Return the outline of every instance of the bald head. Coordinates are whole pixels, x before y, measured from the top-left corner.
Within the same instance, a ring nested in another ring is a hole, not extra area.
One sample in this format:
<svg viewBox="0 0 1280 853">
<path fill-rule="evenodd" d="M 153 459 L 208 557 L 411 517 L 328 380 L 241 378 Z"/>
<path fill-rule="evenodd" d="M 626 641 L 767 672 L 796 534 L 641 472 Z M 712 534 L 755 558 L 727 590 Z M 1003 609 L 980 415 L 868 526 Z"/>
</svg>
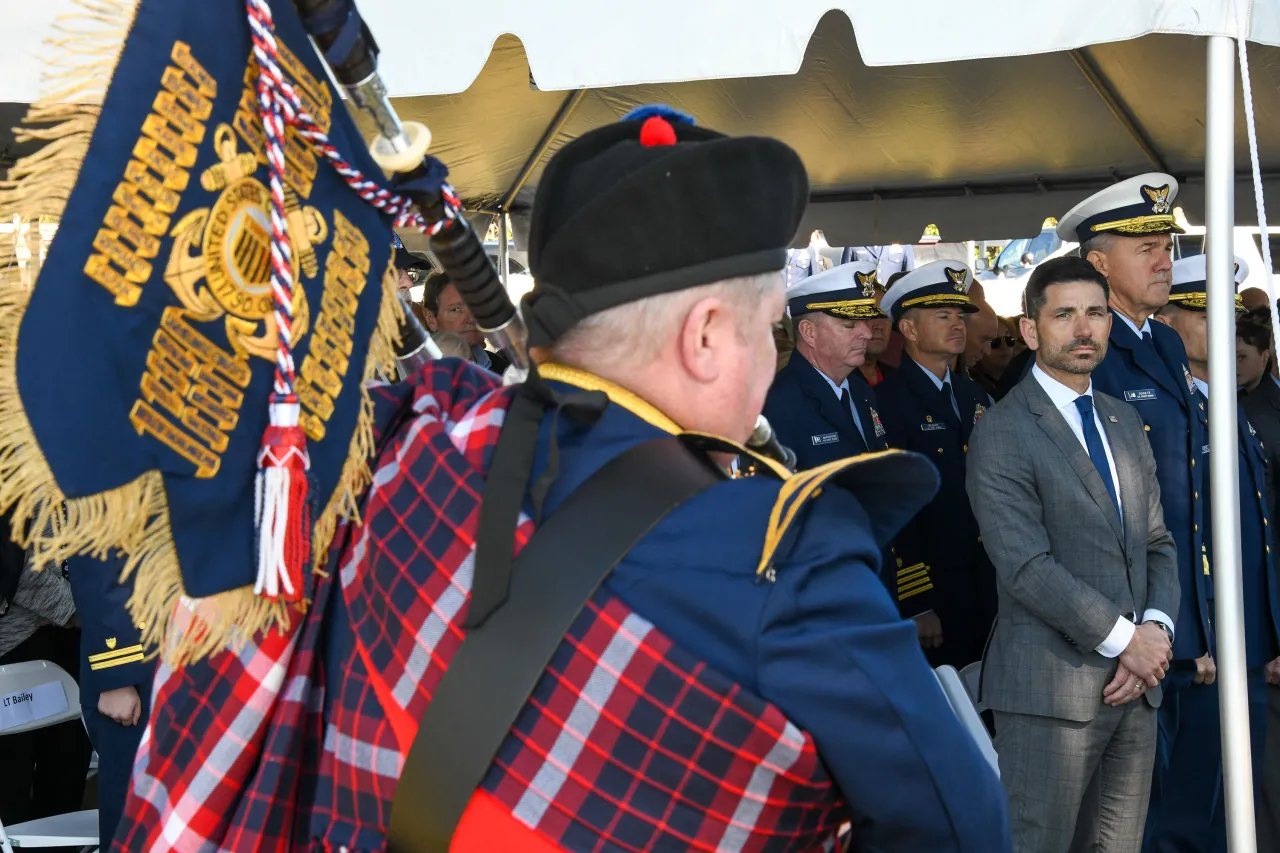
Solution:
<svg viewBox="0 0 1280 853">
<path fill-rule="evenodd" d="M 963 357 L 966 370 L 970 370 L 990 353 L 992 341 L 998 336 L 1000 328 L 1000 320 L 993 308 L 984 301 L 976 302 L 979 309 L 977 313 L 968 315 L 966 319 L 966 345 Z"/>
</svg>

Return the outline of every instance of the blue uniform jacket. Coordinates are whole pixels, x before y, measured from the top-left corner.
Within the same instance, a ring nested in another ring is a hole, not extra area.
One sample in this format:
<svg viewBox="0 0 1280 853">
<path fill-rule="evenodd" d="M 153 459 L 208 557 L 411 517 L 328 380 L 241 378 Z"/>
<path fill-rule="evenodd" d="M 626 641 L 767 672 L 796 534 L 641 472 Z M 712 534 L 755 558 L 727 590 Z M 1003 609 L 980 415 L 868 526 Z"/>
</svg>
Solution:
<svg viewBox="0 0 1280 853">
<path fill-rule="evenodd" d="M 905 355 L 898 371 L 875 388 L 890 446 L 923 453 L 937 466 L 942 482 L 936 498 L 894 540 L 898 561 L 898 599 L 903 616 L 913 616 L 931 610 L 937 611 L 943 624 L 944 643 L 964 642 L 963 654 L 979 660 L 996 611 L 995 571 L 987 557 L 965 488 L 967 443 L 975 423 L 982 417 L 990 400 L 984 389 L 968 377 L 953 371 L 950 378 L 961 417 L 943 398 L 922 367 Z"/>
<path fill-rule="evenodd" d="M 840 400 L 824 377 L 796 350 L 786 366 L 777 374 L 766 398 L 764 412 L 780 441 L 796 453 L 798 469 L 804 470 L 858 454 L 886 449 L 885 431 L 877 412 L 875 392 L 859 371 L 853 370 L 848 379 L 851 394 L 867 439 L 866 443 L 849 417 L 844 414 Z"/>
<path fill-rule="evenodd" d="M 785 482 L 765 476 L 726 480 L 705 490 L 661 520 L 614 569 L 604 586 L 683 648 L 772 703 L 813 736 L 823 760 L 857 816 L 856 833 L 860 850 L 1000 853 L 1011 849 L 1006 796 L 1001 785 L 953 714 L 921 652 L 914 626 L 902 620 L 875 574 L 881 548 L 921 501 L 921 470 L 882 455 L 797 475 Z M 549 512 L 603 464 L 641 441 L 663 436 L 671 425 L 655 411 L 623 392 L 591 428 L 559 417 L 557 477 L 544 505 Z M 553 416 L 544 417 L 534 472 L 535 481 L 548 464 Z M 770 520 L 784 506 L 796 511 L 781 527 Z M 861 499 L 838 485 L 853 481 Z"/>
<path fill-rule="evenodd" d="M 78 555 L 68 560 L 68 574 L 82 631 L 80 677 L 81 703 L 86 708 L 96 710 L 99 695 L 106 691 L 127 686 L 136 686 L 141 694 L 148 691 L 154 671 L 154 662 L 145 661 L 139 633 L 125 607 L 133 586 L 119 582 L 124 560 L 116 558 L 104 561 Z"/>
<path fill-rule="evenodd" d="M 1265 451 L 1250 424 L 1242 407 L 1238 407 L 1239 488 L 1240 534 L 1247 667 L 1251 669 L 1259 667 L 1280 655 L 1280 599 L 1270 541 L 1270 519 L 1266 496 L 1266 460 Z M 1215 567 L 1214 546 L 1215 538 L 1210 513 L 1206 511 L 1208 566 Z"/>
<path fill-rule="evenodd" d="M 1211 581 L 1207 575 L 1203 531 L 1208 515 L 1204 484 L 1207 480 L 1208 443 L 1207 412 L 1202 408 L 1188 369 L 1185 348 L 1177 332 L 1159 323 L 1151 322 L 1154 348 L 1144 342 L 1114 311 L 1107 355 L 1091 377 L 1095 389 L 1132 404 L 1143 422 L 1156 462 L 1165 522 L 1176 544 L 1182 597 L 1175 627 L 1174 658 L 1193 661 L 1212 649 L 1211 610 Z"/>
</svg>

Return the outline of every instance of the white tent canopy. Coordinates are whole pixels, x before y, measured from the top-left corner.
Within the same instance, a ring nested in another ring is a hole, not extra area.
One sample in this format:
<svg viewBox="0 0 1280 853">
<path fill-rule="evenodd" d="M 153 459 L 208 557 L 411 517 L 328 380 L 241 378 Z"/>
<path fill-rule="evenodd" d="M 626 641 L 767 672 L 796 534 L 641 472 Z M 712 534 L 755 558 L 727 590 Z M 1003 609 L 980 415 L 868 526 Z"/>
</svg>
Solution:
<svg viewBox="0 0 1280 853">
<path fill-rule="evenodd" d="M 545 158 L 564 142 L 643 103 L 667 103 L 690 112 L 703 124 L 734 135 L 757 133 L 779 137 L 799 150 L 810 172 L 814 202 L 800 234 L 820 227 L 836 245 L 915 240 L 928 223 L 936 223 L 947 241 L 1028 234 L 1107 182 L 1157 168 L 1175 173 L 1184 187 L 1181 202 L 1192 221 L 1202 221 L 1204 70 L 1202 36 L 1235 32 L 1230 0 L 1083 0 L 1069 5 L 1023 0 L 914 0 L 908 5 L 859 0 L 834 7 L 811 0 L 652 0 L 641 5 L 570 0 L 493 0 L 480 4 L 362 0 L 360 7 L 382 48 L 381 71 L 403 118 L 424 121 L 435 133 L 434 153 L 451 166 L 453 182 L 475 213 L 513 212 L 517 239 Z M 1248 9 L 1264 170 L 1280 181 L 1280 2 L 1267 0 Z M 28 102 L 38 90 L 40 44 L 74 0 L 13 4 L 0 50 L 7 76 L 0 82 L 0 101 Z M 1252 193 L 1244 173 L 1237 192 L 1241 221 L 1248 221 Z M 1237 164 L 1248 163 L 1239 109 Z"/>
</svg>

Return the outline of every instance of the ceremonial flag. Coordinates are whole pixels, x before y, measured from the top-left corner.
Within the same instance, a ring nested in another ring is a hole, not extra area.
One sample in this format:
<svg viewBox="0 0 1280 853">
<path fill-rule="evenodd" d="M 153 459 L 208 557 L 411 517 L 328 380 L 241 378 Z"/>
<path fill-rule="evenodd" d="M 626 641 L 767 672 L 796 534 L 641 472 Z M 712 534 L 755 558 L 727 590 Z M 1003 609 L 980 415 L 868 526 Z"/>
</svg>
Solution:
<svg viewBox="0 0 1280 853">
<path fill-rule="evenodd" d="M 392 222 L 353 191 L 315 146 L 290 125 L 283 134 L 283 206 L 274 209 L 259 74 L 245 0 L 81 0 L 81 13 L 63 23 L 54 93 L 33 107 L 26 123 L 49 142 L 43 151 L 17 165 L 0 197 L 0 216 L 59 216 L 60 226 L 41 271 L 30 290 L 11 280 L 0 285 L 0 508 L 17 505 L 16 526 L 48 553 L 126 551 L 136 587 L 129 608 L 151 645 L 162 641 L 179 600 L 197 614 L 196 628 L 167 644 L 166 659 L 177 664 L 269 627 L 285 628 L 306 605 L 311 571 L 295 594 L 254 595 L 259 570 L 258 523 L 269 529 L 255 485 L 272 396 L 286 366 L 310 471 L 295 470 L 292 496 L 305 494 L 311 559 L 321 565 L 339 513 L 354 511 L 354 497 L 367 483 L 372 434 L 365 382 L 380 370 L 391 373 L 399 308 L 389 268 Z M 274 31 L 257 20 L 258 38 L 273 37 L 273 62 L 307 114 L 355 170 L 382 179 L 289 2 L 271 2 Z M 273 297 L 272 266 L 292 294 L 284 320 L 292 346 L 283 346 Z M 111 80 L 100 108 L 92 103 L 94 80 Z"/>
</svg>

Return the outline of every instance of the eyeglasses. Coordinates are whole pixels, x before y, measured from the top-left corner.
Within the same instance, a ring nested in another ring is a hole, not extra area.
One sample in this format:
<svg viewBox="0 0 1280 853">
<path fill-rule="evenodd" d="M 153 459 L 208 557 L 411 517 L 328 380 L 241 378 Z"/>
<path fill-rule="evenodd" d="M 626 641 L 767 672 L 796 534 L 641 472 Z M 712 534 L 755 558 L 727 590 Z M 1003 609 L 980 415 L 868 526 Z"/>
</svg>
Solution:
<svg viewBox="0 0 1280 853">
<path fill-rule="evenodd" d="M 1005 347 L 1012 348 L 1017 345 L 1018 339 L 1013 336 L 1004 336 L 993 339 L 991 346 L 993 350 Z"/>
</svg>

